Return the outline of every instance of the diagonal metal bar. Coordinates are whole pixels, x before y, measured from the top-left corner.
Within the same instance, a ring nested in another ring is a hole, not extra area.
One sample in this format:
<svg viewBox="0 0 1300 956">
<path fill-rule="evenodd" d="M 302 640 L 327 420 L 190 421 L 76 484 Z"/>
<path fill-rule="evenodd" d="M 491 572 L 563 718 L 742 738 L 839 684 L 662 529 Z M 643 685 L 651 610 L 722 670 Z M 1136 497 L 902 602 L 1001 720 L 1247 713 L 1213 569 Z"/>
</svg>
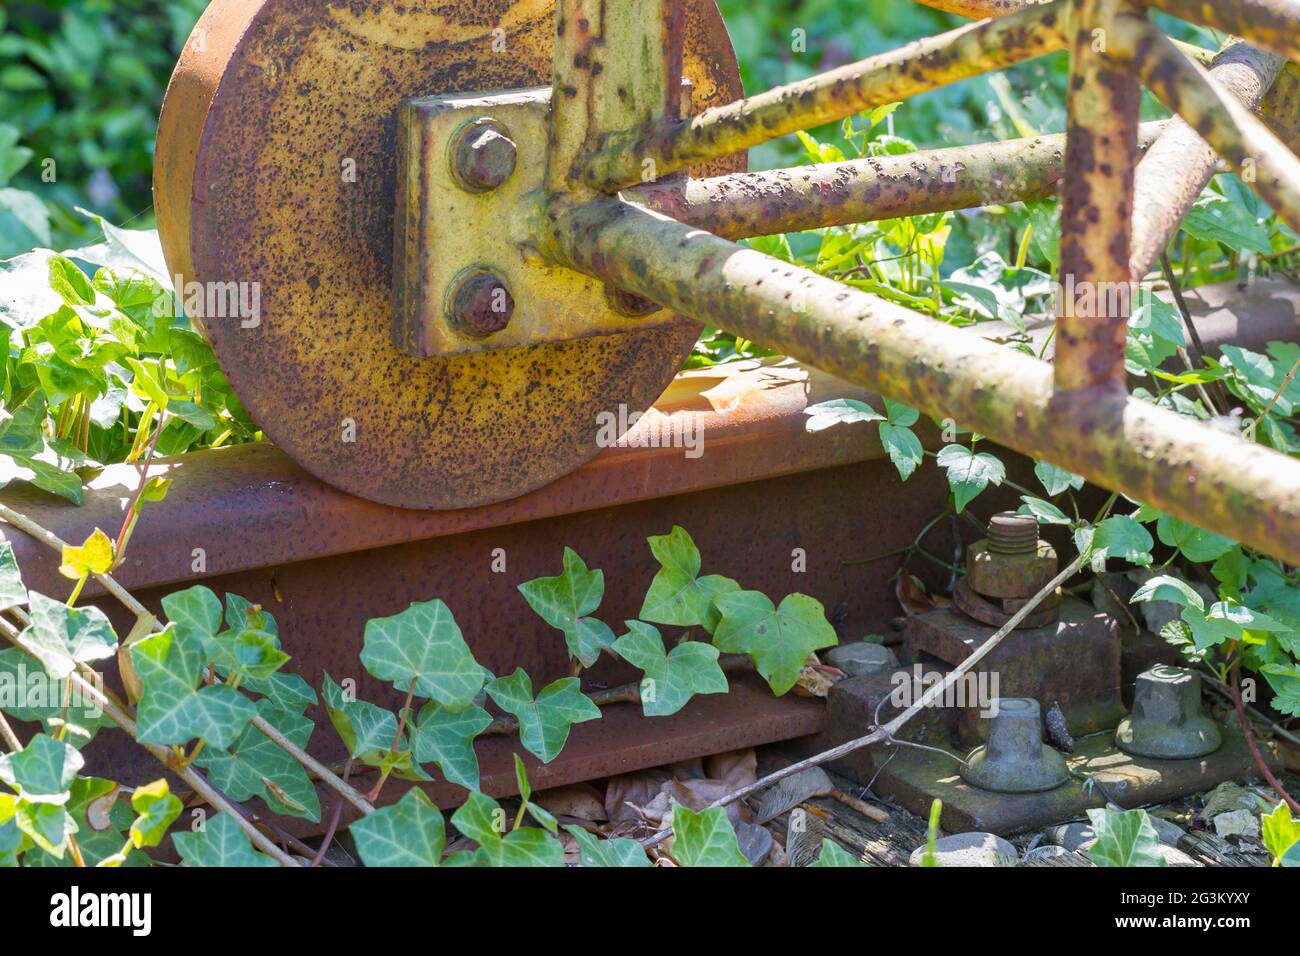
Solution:
<svg viewBox="0 0 1300 956">
<path fill-rule="evenodd" d="M 1132 17 L 1121 17 L 1111 26 L 1111 53 L 1130 62 L 1150 91 L 1172 111 L 1182 117 L 1264 199 L 1292 229 L 1300 229 L 1300 160 L 1258 119 L 1231 95 L 1213 84 L 1201 69 L 1186 59 L 1160 31 L 1147 21 Z"/>
<path fill-rule="evenodd" d="M 534 240 L 547 257 L 696 318 L 735 332 L 843 378 L 903 401 L 930 415 L 947 417 L 1020 451 L 1042 457 L 1101 484 L 1292 563 L 1300 563 L 1300 461 L 1112 390 L 1096 394 L 1054 394 L 1052 366 L 1016 351 L 956 332 L 948 325 L 610 196 L 584 203 L 554 198 L 532 218 L 539 225 Z"/>
<path fill-rule="evenodd" d="M 1138 165 L 1135 183 L 1133 242 L 1130 269 L 1133 280 L 1138 282 L 1154 267 L 1176 233 L 1182 220 L 1218 168 L 1220 160 L 1217 154 L 1185 120 L 1175 116 L 1166 131 Z M 1249 109 L 1255 109 L 1276 77 L 1283 61 L 1275 55 L 1235 39 L 1228 42 L 1216 58 L 1210 72 L 1213 81 Z"/>
<path fill-rule="evenodd" d="M 706 160 L 722 157 L 796 131 L 834 121 L 861 111 L 1062 49 L 1065 42 L 1062 20 L 1065 3 L 1057 0 L 997 19 L 979 22 L 732 103 L 709 109 L 689 119 L 654 123 L 613 132 L 603 138 L 583 169 L 571 169 L 570 178 L 580 178 L 591 188 L 607 192 L 642 181 L 649 163 L 657 177 Z"/>
<path fill-rule="evenodd" d="M 1152 6 L 1177 17 L 1230 34 L 1243 37 L 1255 44 L 1289 59 L 1300 60 L 1300 0 L 1149 0 Z"/>
<path fill-rule="evenodd" d="M 623 198 L 728 239 L 735 239 L 845 225 L 1056 196 L 1065 167 L 1065 134 L 1050 135 L 962 146 L 702 179 L 673 179 L 624 189 Z M 1145 151 L 1162 134 L 1166 121 L 1142 124 L 1138 137 L 1139 150 Z"/>
<path fill-rule="evenodd" d="M 1128 316 L 1132 300 L 1129 272 L 1135 158 L 1141 89 L 1135 76 L 1105 55 L 1106 30 L 1117 15 L 1138 9 L 1128 0 L 1074 0 L 1070 20 L 1070 72 L 1068 82 L 1066 176 L 1062 188 L 1060 274 L 1065 293 L 1058 300 L 1055 387 L 1064 391 L 1098 388 L 1127 390 L 1127 378 L 1124 364 Z"/>
</svg>

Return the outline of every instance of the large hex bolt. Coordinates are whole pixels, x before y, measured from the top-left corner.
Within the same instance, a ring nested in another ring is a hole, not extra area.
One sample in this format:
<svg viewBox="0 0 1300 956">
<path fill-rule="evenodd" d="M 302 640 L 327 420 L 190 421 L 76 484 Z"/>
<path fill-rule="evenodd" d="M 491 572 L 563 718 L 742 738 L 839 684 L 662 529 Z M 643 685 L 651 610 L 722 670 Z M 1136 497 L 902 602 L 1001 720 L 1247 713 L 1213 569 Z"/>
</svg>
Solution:
<svg viewBox="0 0 1300 956">
<path fill-rule="evenodd" d="M 1166 665 L 1157 665 L 1137 676 L 1133 712 L 1119 724 L 1116 734 L 1116 742 L 1120 749 L 1131 754 L 1162 759 L 1186 759 L 1204 756 L 1217 750 L 1222 742 L 1222 733 L 1217 723 L 1202 713 L 1201 676 L 1193 670 Z"/>
<path fill-rule="evenodd" d="M 470 123 L 461 131 L 452 145 L 451 165 L 454 178 L 466 190 L 472 192 L 486 192 L 502 186 L 514 173 L 517 161 L 517 148 L 503 125 L 493 119 L 483 118 Z"/>
<path fill-rule="evenodd" d="M 966 555 L 967 579 L 970 588 L 977 594 L 996 599 L 1022 599 L 1035 596 L 1058 572 L 1057 556 L 1051 545 L 1039 539 L 1037 520 L 1032 516 L 1008 511 L 993 516 L 989 524 L 987 538 L 976 542 L 968 548 Z"/>
<path fill-rule="evenodd" d="M 476 269 L 463 274 L 454 284 L 449 297 L 449 313 L 452 324 L 465 334 L 475 337 L 485 337 L 500 332 L 509 324 L 515 308 L 515 303 L 505 282 L 497 274 L 485 269 Z"/>
<path fill-rule="evenodd" d="M 1005 698 L 998 700 L 996 714 L 989 720 L 987 744 L 972 751 L 960 774 L 966 782 L 983 790 L 1000 793 L 1035 793 L 1054 789 L 1069 780 L 1065 758 L 1043 742 L 1041 709 L 1038 702 L 1030 698 Z"/>
</svg>

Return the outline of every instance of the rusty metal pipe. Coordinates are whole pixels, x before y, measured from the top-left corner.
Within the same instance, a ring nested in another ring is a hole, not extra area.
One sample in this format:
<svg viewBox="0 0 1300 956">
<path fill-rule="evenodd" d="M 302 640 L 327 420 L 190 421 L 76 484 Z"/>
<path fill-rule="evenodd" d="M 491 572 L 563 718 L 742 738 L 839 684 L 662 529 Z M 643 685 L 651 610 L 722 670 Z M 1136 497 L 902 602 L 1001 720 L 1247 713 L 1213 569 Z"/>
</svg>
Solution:
<svg viewBox="0 0 1300 956">
<path fill-rule="evenodd" d="M 1133 234 L 1130 268 L 1133 281 L 1140 281 L 1155 265 L 1176 233 L 1183 218 L 1219 167 L 1220 161 L 1214 150 L 1181 117 L 1174 117 L 1163 134 L 1138 165 L 1135 182 Z M 1255 109 L 1274 82 L 1282 63 L 1279 57 L 1234 38 L 1227 43 L 1215 59 L 1209 75 L 1215 82 L 1249 109 Z"/>
<path fill-rule="evenodd" d="M 737 101 L 709 109 L 689 119 L 644 124 L 607 134 L 582 169 L 572 169 L 570 177 L 598 190 L 608 191 L 664 175 L 696 163 L 725 156 L 778 137 L 840 119 L 865 110 L 1062 49 L 1065 43 L 1062 20 L 1065 4 L 1058 0 L 996 19 L 982 21 Z"/>
<path fill-rule="evenodd" d="M 1300 60 L 1300 3 L 1295 0 L 1149 0 L 1151 5 L 1176 17 L 1229 34 L 1242 37 L 1287 59 Z"/>
<path fill-rule="evenodd" d="M 1294 564 L 1300 561 L 1300 461 L 1107 388 L 1054 396 L 1052 366 L 1014 350 L 959 333 L 943 323 L 616 198 L 603 198 L 580 204 L 556 198 L 534 210 L 533 235 L 542 252 L 557 261 L 897 399 L 934 416 L 947 416 L 1019 451 L 1044 458 L 1096 482 Z"/>
<path fill-rule="evenodd" d="M 1186 59 L 1158 29 L 1144 19 L 1125 16 L 1116 18 L 1111 27 L 1110 53 L 1131 63 L 1150 91 L 1188 124 L 1263 197 L 1292 229 L 1300 229 L 1300 161 L 1267 127 L 1229 93 L 1214 85 L 1201 69 Z"/>
<path fill-rule="evenodd" d="M 1134 173 L 1141 89 L 1134 75 L 1098 50 L 1097 38 L 1118 14 L 1138 10 L 1129 0 L 1072 0 L 1070 48 L 1071 65 L 1068 83 L 1066 172 L 1061 203 L 1060 275 L 1067 291 L 1058 302 L 1055 386 L 1064 391 L 1098 388 L 1127 389 L 1125 363 L 1128 315 L 1132 300 L 1129 273 Z M 1103 294 L 1103 290 L 1119 290 L 1121 294 Z"/>
<path fill-rule="evenodd" d="M 726 238 L 735 239 L 858 223 L 1051 197 L 1056 194 L 1064 170 L 1065 134 L 1050 135 L 938 149 L 695 180 L 674 179 L 624 189 L 623 198 Z M 1156 141 L 1167 122 L 1158 120 L 1139 127 L 1138 148 L 1143 152 Z"/>
</svg>

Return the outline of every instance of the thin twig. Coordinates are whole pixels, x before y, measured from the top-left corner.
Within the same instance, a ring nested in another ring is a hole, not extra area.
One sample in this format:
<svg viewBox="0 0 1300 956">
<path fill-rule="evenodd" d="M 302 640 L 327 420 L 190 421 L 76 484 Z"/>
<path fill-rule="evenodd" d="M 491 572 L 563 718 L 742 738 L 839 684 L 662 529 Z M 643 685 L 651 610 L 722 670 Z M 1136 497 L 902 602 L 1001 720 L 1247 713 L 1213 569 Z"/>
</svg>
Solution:
<svg viewBox="0 0 1300 956">
<path fill-rule="evenodd" d="M 1260 749 L 1249 721 L 1240 692 L 1239 677 L 1239 663 L 1234 663 L 1229 673 L 1232 696 L 1238 720 L 1253 758 L 1263 777 L 1284 802 L 1289 806 L 1293 813 L 1300 814 L 1300 804 L 1286 790 L 1270 769 Z"/>
<path fill-rule="evenodd" d="M 1181 287 L 1175 276 L 1167 254 L 1162 254 L 1160 261 L 1164 276 L 1180 313 L 1196 353 L 1196 358 L 1204 368 L 1207 353 L 1189 309 L 1183 296 Z M 1216 402 L 1202 384 L 1198 382 L 1196 386 L 1208 406 L 1209 411 L 1222 415 L 1227 413 L 1230 403 L 1220 384 L 1216 391 L 1220 399 Z M 1180 352 L 1189 372 L 1196 372 L 1186 354 L 1186 350 L 1180 348 Z"/>
<path fill-rule="evenodd" d="M 1249 430 L 1252 435 L 1266 416 L 1270 413 L 1292 381 L 1300 367 L 1300 356 L 1297 359 L 1278 387 L 1273 396 L 1265 408 L 1254 420 Z"/>
<path fill-rule="evenodd" d="M 1046 598 L 1083 567 L 1090 552 L 1084 551 L 1068 566 L 1031 598 L 997 631 L 968 657 L 914 703 L 884 726 L 875 728 L 871 732 L 774 772 L 715 800 L 707 809 L 727 806 L 753 793 L 803 771 L 840 758 L 863 748 L 888 739 L 913 717 L 939 699 L 991 652 Z M 654 847 L 672 834 L 672 826 L 660 830 L 642 841 L 643 847 Z"/>
</svg>

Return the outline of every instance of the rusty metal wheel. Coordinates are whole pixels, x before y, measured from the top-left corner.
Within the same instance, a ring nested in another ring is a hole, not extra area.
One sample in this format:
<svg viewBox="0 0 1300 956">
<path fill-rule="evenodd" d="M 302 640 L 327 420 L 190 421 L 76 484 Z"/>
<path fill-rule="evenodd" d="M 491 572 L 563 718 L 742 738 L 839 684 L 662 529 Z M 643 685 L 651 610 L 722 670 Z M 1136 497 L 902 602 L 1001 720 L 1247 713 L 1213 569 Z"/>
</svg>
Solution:
<svg viewBox="0 0 1300 956">
<path fill-rule="evenodd" d="M 552 0 L 216 0 L 203 16 L 174 74 L 160 120 L 155 175 L 156 211 L 170 272 L 207 289 L 234 282 L 257 290 L 260 309 L 252 318 L 206 316 L 201 323 L 234 390 L 268 436 L 314 475 L 349 492 L 388 504 L 416 508 L 465 508 L 515 497 L 568 473 L 597 453 L 597 414 L 646 408 L 664 391 L 693 345 L 699 326 L 687 320 L 622 334 L 446 358 L 412 358 L 390 341 L 397 106 L 407 97 L 518 88 L 550 83 L 553 28 Z M 734 53 L 713 0 L 688 0 L 685 67 L 697 109 L 742 95 Z M 699 173 L 735 171 L 741 163 L 735 159 L 712 164 Z"/>
</svg>

